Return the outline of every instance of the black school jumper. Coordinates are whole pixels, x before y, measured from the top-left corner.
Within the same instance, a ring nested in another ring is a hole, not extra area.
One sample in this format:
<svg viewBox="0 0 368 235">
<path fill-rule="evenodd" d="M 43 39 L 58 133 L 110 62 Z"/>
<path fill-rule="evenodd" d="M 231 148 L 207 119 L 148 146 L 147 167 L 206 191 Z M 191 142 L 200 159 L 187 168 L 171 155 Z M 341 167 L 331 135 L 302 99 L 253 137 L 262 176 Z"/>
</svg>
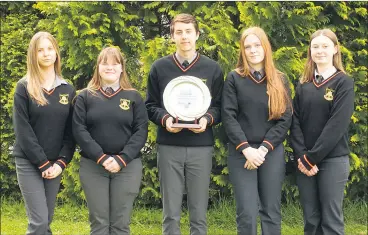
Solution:
<svg viewBox="0 0 368 235">
<path fill-rule="evenodd" d="M 190 215 L 191 227 L 191 234 L 205 234 L 207 230 L 206 215 L 208 200 L 208 193 L 212 163 L 212 159 L 214 139 L 212 127 L 220 122 L 221 96 L 223 85 L 223 74 L 221 69 L 217 63 L 207 57 L 197 53 L 196 58 L 185 68 L 180 64 L 175 55 L 166 56 L 154 62 L 151 68 L 148 79 L 146 105 L 148 112 L 149 119 L 157 125 L 158 161 L 160 184 L 163 203 L 163 234 L 181 234 L 179 229 L 182 198 L 185 187 L 188 194 L 188 206 Z M 163 93 L 168 83 L 172 80 L 183 75 L 193 76 L 201 79 L 208 87 L 212 98 L 210 107 L 204 116 L 208 122 L 207 128 L 204 132 L 196 134 L 186 128 L 177 133 L 171 133 L 166 130 L 165 124 L 170 115 L 166 110 L 163 103 Z"/>
<path fill-rule="evenodd" d="M 62 84 L 49 91 L 43 90 L 46 99 L 49 103 L 41 107 L 30 96 L 27 90 L 27 82 L 25 77 L 17 83 L 14 96 L 13 115 L 13 121 L 16 140 L 12 154 L 15 158 L 18 182 L 26 205 L 29 223 L 28 224 L 27 234 L 47 234 L 51 233 L 50 226 L 54 211 L 56 196 L 59 190 L 61 175 L 53 179 L 46 179 L 42 178 L 41 173 L 51 167 L 53 163 L 58 164 L 63 170 L 72 159 L 75 147 L 71 129 L 72 107 L 72 100 L 75 95 L 75 90 L 70 84 Z"/>
<path fill-rule="evenodd" d="M 73 133 L 77 142 L 81 149 L 81 157 L 80 177 L 83 189 L 85 193 L 89 211 L 89 217 L 91 228 L 90 234 L 130 234 L 129 224 L 134 200 L 138 194 L 142 175 L 142 165 L 140 157 L 140 151 L 146 143 L 148 131 L 148 118 L 143 100 L 138 92 L 134 90 L 124 90 L 120 88 L 109 96 L 101 88 L 93 93 L 87 90 L 80 91 L 76 99 L 73 117 Z M 102 165 L 111 155 L 122 168 L 118 173 L 109 173 Z"/>
<path fill-rule="evenodd" d="M 294 99 L 294 112 L 291 130 L 291 143 L 294 153 L 295 158 L 300 160 L 307 169 L 311 169 L 315 164 L 320 169 L 316 176 L 310 177 L 306 176 L 298 171 L 297 177 L 304 214 L 306 234 L 343 234 L 344 227 L 342 209 L 343 193 L 349 172 L 349 164 L 348 162 L 349 148 L 348 128 L 350 123 L 350 119 L 354 110 L 354 87 L 353 80 L 341 71 L 338 71 L 318 85 L 315 81 L 298 85 Z"/>
<path fill-rule="evenodd" d="M 292 112 L 290 105 L 282 116 L 276 120 L 268 120 L 269 114 L 267 87 L 267 80 L 265 75 L 261 80 L 256 80 L 251 74 L 242 78 L 237 72 L 233 71 L 228 74 L 223 91 L 222 110 L 222 119 L 225 130 L 230 141 L 228 163 L 230 180 L 234 187 L 235 196 L 237 211 L 237 229 L 239 235 L 250 235 L 257 234 L 258 195 L 260 199 L 260 212 L 262 231 L 263 234 L 281 234 L 281 215 L 280 211 L 281 201 L 281 191 L 285 170 L 284 149 L 282 143 L 285 140 L 287 132 L 291 124 Z M 244 168 L 246 159 L 242 153 L 242 150 L 250 146 L 257 148 L 262 145 L 268 149 L 265 162 L 256 170 L 248 170 Z M 286 88 L 289 92 L 289 86 L 287 80 L 282 78 Z"/>
</svg>

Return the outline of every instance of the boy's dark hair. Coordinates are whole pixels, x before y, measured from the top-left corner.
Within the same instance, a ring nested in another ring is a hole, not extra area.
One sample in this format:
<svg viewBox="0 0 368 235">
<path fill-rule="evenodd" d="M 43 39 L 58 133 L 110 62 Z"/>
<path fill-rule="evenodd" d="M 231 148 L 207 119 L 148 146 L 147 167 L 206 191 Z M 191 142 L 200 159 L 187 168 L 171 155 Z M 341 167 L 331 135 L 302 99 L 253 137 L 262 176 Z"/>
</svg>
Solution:
<svg viewBox="0 0 368 235">
<path fill-rule="evenodd" d="M 171 22 L 170 27 L 170 34 L 173 35 L 174 33 L 174 26 L 176 22 L 180 22 L 188 24 L 191 23 L 193 24 L 197 34 L 199 31 L 198 23 L 197 22 L 194 16 L 185 13 L 181 13 L 181 14 L 176 15 Z"/>
</svg>

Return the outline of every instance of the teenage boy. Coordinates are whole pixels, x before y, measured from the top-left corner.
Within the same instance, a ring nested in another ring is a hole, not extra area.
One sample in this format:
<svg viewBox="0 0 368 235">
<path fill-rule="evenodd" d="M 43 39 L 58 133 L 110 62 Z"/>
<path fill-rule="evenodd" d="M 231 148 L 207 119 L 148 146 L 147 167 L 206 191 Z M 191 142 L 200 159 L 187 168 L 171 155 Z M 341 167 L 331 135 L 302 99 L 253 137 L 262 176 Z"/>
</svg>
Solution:
<svg viewBox="0 0 368 235">
<path fill-rule="evenodd" d="M 152 64 L 148 79 L 146 107 L 148 112 L 149 119 L 157 125 L 157 161 L 159 173 L 160 188 L 163 204 L 163 235 L 180 235 L 180 220 L 182 199 L 185 191 L 187 192 L 187 197 L 190 222 L 190 235 L 202 235 L 207 234 L 206 212 L 208 203 L 210 176 L 211 171 L 214 139 L 212 127 L 220 122 L 221 97 L 224 80 L 222 71 L 219 65 L 214 61 L 196 51 L 196 42 L 199 36 L 199 30 L 197 22 L 193 16 L 188 14 L 179 14 L 172 21 L 170 27 L 171 38 L 176 45 L 176 51 L 173 55 L 169 55 L 159 59 Z M 208 86 L 212 97 L 211 104 L 206 114 L 199 118 L 200 129 L 172 128 L 176 117 L 171 116 L 164 107 L 163 100 L 163 93 L 168 83 L 172 80 L 183 75 L 198 77 Z"/>
</svg>

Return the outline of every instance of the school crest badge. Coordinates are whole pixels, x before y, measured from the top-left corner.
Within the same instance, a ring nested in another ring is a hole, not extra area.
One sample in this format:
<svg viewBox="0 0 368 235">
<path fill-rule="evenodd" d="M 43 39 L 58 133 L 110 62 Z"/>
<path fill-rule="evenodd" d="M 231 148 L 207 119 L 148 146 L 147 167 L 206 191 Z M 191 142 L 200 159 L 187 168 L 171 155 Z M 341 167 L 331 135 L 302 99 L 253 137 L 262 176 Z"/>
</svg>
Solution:
<svg viewBox="0 0 368 235">
<path fill-rule="evenodd" d="M 64 104 L 62 105 L 67 105 L 69 102 L 68 97 L 69 99 L 69 94 L 59 94 L 59 99 L 60 97 L 59 103 Z"/>
<path fill-rule="evenodd" d="M 333 95 L 335 91 L 335 90 L 328 88 L 326 88 L 324 98 L 328 101 L 332 101 L 333 99 Z"/>
<path fill-rule="evenodd" d="M 132 101 L 125 99 L 120 99 L 120 103 L 119 107 L 124 110 L 129 110 L 130 106 L 130 102 Z"/>
</svg>

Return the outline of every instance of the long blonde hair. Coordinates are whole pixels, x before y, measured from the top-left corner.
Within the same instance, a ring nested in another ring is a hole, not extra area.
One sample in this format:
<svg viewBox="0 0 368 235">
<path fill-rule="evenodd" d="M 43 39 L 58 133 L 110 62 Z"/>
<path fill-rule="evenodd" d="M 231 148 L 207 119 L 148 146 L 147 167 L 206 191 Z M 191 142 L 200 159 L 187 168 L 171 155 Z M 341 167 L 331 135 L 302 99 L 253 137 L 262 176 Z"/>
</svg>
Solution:
<svg viewBox="0 0 368 235">
<path fill-rule="evenodd" d="M 246 37 L 252 34 L 258 37 L 264 50 L 265 55 L 264 60 L 264 68 L 266 76 L 267 84 L 267 92 L 269 96 L 268 104 L 269 112 L 269 120 L 275 119 L 279 119 L 286 110 L 287 106 L 291 104 L 285 85 L 283 81 L 283 74 L 276 69 L 273 61 L 271 45 L 266 34 L 262 28 L 258 27 L 252 27 L 245 30 L 242 34 L 240 38 L 240 51 L 235 71 L 243 77 L 248 76 L 251 74 L 249 65 L 246 58 L 245 52 L 245 48 L 244 44 Z"/>
<path fill-rule="evenodd" d="M 42 78 L 40 65 L 39 65 L 37 56 L 38 54 L 38 47 L 40 40 L 46 38 L 51 42 L 56 53 L 56 60 L 54 64 L 54 69 L 57 76 L 61 77 L 61 64 L 60 51 L 56 40 L 50 33 L 46 32 L 37 32 L 32 38 L 29 45 L 27 53 L 27 72 L 26 76 L 27 84 L 27 90 L 32 99 L 34 99 L 39 105 L 43 106 L 49 103 L 48 102 L 44 95 L 41 84 L 42 84 Z"/>
<path fill-rule="evenodd" d="M 313 82 L 314 72 L 316 69 L 316 65 L 312 59 L 311 54 L 311 43 L 313 39 L 319 36 L 325 36 L 329 38 L 334 44 L 337 48 L 337 52 L 333 56 L 333 64 L 335 68 L 345 73 L 345 71 L 342 63 L 342 59 L 341 52 L 338 40 L 336 35 L 332 30 L 325 28 L 327 29 L 324 29 L 318 30 L 311 35 L 308 50 L 307 60 L 305 66 L 303 74 L 300 80 L 301 83 L 309 82 Z"/>
<path fill-rule="evenodd" d="M 105 47 L 100 53 L 97 59 L 97 62 L 95 67 L 94 74 L 87 86 L 87 90 L 91 92 L 93 95 L 102 85 L 102 80 L 98 67 L 100 63 L 105 62 L 110 58 L 114 59 L 115 61 L 116 62 L 122 65 L 122 72 L 120 76 L 119 82 L 120 86 L 123 90 L 134 90 L 132 86 L 128 80 L 128 77 L 126 71 L 126 65 L 125 60 L 122 54 L 118 48 L 114 47 Z"/>
</svg>

